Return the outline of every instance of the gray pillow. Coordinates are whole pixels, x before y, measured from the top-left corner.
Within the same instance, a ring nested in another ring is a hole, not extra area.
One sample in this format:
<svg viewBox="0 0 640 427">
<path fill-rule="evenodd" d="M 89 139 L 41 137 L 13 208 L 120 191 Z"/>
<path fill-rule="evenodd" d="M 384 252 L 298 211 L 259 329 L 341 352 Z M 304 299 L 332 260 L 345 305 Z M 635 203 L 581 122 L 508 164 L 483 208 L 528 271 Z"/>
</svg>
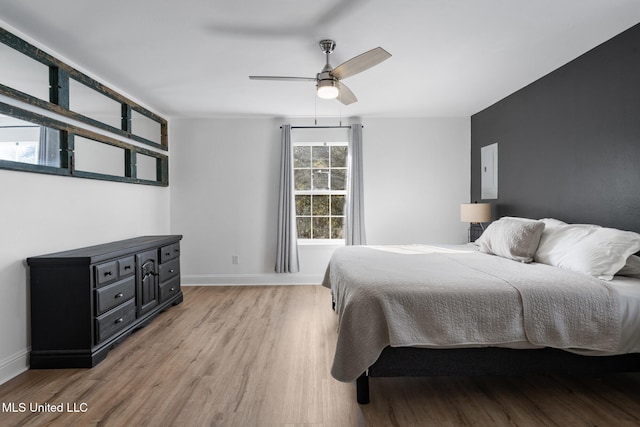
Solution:
<svg viewBox="0 0 640 427">
<path fill-rule="evenodd" d="M 618 275 L 637 278 L 640 278 L 640 257 L 636 255 L 632 255 L 627 258 L 625 265 L 616 273 Z"/>
<path fill-rule="evenodd" d="M 479 246 L 479 251 L 485 253 L 527 263 L 531 262 L 538 247 L 542 233 L 545 227 L 544 222 L 531 219 L 511 217 L 503 217 L 489 225 L 482 235 L 476 242 Z"/>
</svg>

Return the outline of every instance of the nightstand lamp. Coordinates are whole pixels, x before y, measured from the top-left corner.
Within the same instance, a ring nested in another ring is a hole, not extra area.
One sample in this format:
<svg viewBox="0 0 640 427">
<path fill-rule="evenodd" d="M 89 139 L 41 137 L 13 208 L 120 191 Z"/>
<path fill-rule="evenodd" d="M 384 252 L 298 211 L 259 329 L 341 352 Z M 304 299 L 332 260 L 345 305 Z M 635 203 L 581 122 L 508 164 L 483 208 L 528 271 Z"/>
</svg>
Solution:
<svg viewBox="0 0 640 427">
<path fill-rule="evenodd" d="M 476 203 L 461 204 L 460 209 L 460 217 L 461 221 L 470 223 L 468 234 L 468 242 L 474 242 L 483 233 L 484 229 L 483 223 L 490 222 L 491 220 L 491 203 Z"/>
</svg>

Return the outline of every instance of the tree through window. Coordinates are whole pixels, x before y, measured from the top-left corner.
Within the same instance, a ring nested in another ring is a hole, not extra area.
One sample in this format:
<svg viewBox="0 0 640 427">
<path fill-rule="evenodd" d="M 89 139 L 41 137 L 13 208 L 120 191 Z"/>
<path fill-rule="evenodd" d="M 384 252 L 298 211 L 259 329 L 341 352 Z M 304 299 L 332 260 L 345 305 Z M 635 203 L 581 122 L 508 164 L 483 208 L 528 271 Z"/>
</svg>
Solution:
<svg viewBox="0 0 640 427">
<path fill-rule="evenodd" d="M 346 190 L 347 172 L 348 142 L 340 143 L 295 143 L 294 148 L 294 170 L 297 231 L 299 239 L 324 240 L 336 240 L 343 239 L 344 210 Z"/>
</svg>

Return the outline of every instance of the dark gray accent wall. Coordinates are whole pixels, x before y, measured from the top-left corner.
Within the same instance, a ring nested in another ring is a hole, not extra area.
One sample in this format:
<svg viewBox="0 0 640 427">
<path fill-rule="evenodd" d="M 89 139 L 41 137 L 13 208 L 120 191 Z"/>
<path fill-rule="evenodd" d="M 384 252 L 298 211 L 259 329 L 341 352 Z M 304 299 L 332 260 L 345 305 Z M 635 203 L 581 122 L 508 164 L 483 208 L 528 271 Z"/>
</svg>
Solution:
<svg viewBox="0 0 640 427">
<path fill-rule="evenodd" d="M 480 150 L 482 146 L 498 142 L 498 200 L 485 200 L 495 204 L 494 213 L 496 218 L 507 215 L 536 218 L 551 217 L 574 223 L 592 223 L 640 232 L 640 23 L 560 68 L 473 116 L 471 120 L 471 201 L 480 201 Z"/>
</svg>

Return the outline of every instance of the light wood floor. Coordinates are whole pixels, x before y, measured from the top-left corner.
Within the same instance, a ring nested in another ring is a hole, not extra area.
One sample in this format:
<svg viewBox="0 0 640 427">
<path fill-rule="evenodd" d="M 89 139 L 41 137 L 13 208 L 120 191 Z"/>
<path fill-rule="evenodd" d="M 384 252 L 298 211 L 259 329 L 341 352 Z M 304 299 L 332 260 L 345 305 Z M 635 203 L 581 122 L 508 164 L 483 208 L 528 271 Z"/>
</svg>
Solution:
<svg viewBox="0 0 640 427">
<path fill-rule="evenodd" d="M 274 286 L 270 287 L 185 287 L 185 302 L 164 312 L 149 325 L 135 333 L 109 353 L 106 360 L 93 369 L 31 370 L 0 386 L 0 398 L 4 411 L 0 413 L 0 425 L 201 426 L 384 426 L 545 426 L 609 426 L 640 425 L 640 374 L 619 374 L 597 378 L 561 377 L 472 377 L 371 379 L 371 404 L 360 406 L 355 403 L 355 386 L 334 381 L 329 373 L 335 343 L 336 315 L 331 311 L 329 291 L 318 286 Z M 64 413 L 29 413 L 31 403 L 64 405 Z M 10 403 L 27 405 L 26 413 L 6 412 Z M 86 412 L 67 412 L 67 404 L 78 409 Z"/>
</svg>

